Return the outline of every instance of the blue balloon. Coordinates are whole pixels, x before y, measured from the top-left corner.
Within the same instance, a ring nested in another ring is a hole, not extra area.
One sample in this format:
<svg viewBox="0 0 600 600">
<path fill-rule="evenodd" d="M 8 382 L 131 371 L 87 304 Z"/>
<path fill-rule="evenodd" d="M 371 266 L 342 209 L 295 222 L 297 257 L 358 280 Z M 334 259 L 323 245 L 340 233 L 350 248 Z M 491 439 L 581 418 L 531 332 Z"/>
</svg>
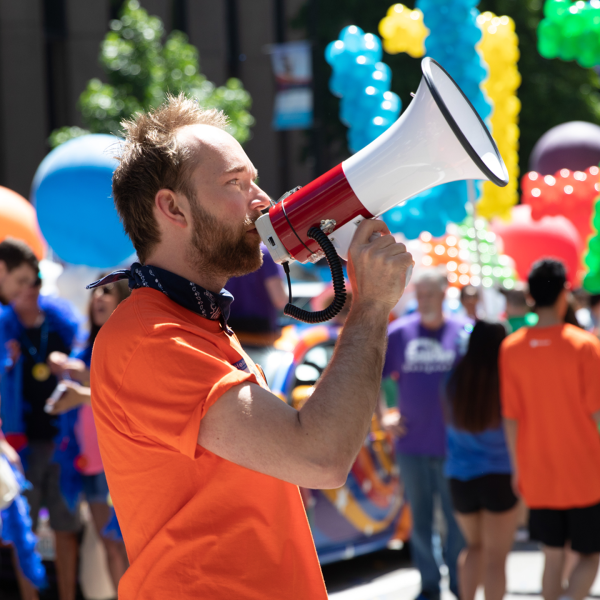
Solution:
<svg viewBox="0 0 600 600">
<path fill-rule="evenodd" d="M 328 63 L 332 66 L 333 72 L 329 85 L 331 92 L 341 98 L 340 107 L 340 121 L 349 128 L 347 136 L 349 149 L 353 153 L 358 151 L 370 143 L 382 133 L 397 119 L 401 106 L 401 102 L 397 95 L 390 92 L 391 80 L 391 69 L 380 61 L 382 54 L 381 40 L 373 34 L 366 34 L 357 26 L 349 26 L 342 30 L 338 40 L 330 43 L 326 48 L 325 57 Z"/>
<path fill-rule="evenodd" d="M 339 38 L 345 45 L 348 52 L 355 54 L 359 53 L 363 47 L 364 30 L 356 26 L 352 25 L 342 29 Z"/>
<path fill-rule="evenodd" d="M 360 53 L 367 57 L 368 61 L 372 64 L 376 63 L 381 61 L 383 55 L 383 51 L 381 42 L 378 36 L 371 34 L 365 34 L 363 38 L 363 47 Z"/>
<path fill-rule="evenodd" d="M 393 92 L 388 91 L 383 94 L 382 105 L 382 110 L 392 112 L 396 114 L 396 119 L 401 109 L 402 105 L 401 100 L 399 96 Z"/>
<path fill-rule="evenodd" d="M 115 266 L 123 262 L 134 253 L 134 249 L 122 226 L 112 199 L 112 175 L 118 163 L 114 156 L 118 150 L 119 139 L 111 135 L 91 134 L 71 140 L 59 146 L 47 155 L 38 168 L 32 184 L 31 199 L 36 208 L 41 231 L 50 246 L 63 261 L 102 269 Z"/>
<path fill-rule="evenodd" d="M 369 84 L 381 92 L 386 92 L 390 90 L 392 76 L 390 67 L 384 63 L 379 62 L 374 65 L 374 69 L 371 71 L 369 79 Z"/>
<path fill-rule="evenodd" d="M 326 61 L 333 67 L 338 61 L 339 57 L 343 55 L 345 47 L 343 42 L 339 40 L 335 40 L 326 46 L 325 55 Z"/>
<path fill-rule="evenodd" d="M 358 104 L 361 110 L 373 114 L 378 113 L 383 101 L 383 93 L 379 92 L 374 86 L 367 86 L 360 95 Z"/>
</svg>

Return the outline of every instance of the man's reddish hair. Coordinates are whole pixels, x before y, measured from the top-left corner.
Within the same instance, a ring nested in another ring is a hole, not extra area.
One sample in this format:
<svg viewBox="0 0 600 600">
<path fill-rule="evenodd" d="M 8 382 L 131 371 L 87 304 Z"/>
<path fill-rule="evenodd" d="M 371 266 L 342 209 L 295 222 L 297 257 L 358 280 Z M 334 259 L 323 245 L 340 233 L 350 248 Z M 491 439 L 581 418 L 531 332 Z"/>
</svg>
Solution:
<svg viewBox="0 0 600 600">
<path fill-rule="evenodd" d="M 140 262 L 144 263 L 153 248 L 160 240 L 160 233 L 153 211 L 156 193 L 161 189 L 168 189 L 185 194 L 191 200 L 194 196 L 189 184 L 189 173 L 198 160 L 186 145 L 177 139 L 177 130 L 190 125 L 203 124 L 225 129 L 229 120 L 223 112 L 216 109 L 203 109 L 193 100 L 181 93 L 176 96 L 168 95 L 164 104 L 154 110 L 136 115 L 133 119 L 121 123 L 127 135 L 122 145 L 119 159 L 120 163 L 114 173 L 112 186 L 114 202 L 126 232 L 136 249 Z"/>
</svg>

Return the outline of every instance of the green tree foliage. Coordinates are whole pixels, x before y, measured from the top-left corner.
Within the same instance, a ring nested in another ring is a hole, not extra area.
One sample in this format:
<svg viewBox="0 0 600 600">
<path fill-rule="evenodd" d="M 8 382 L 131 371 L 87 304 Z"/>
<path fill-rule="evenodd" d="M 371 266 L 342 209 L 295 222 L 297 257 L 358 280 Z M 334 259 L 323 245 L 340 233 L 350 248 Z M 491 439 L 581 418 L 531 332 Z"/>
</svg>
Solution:
<svg viewBox="0 0 600 600">
<path fill-rule="evenodd" d="M 550 128 L 566 121 L 581 120 L 600 124 L 600 81 L 597 74 L 591 69 L 584 69 L 573 62 L 565 62 L 558 59 L 548 60 L 541 57 L 537 49 L 537 27 L 543 16 L 543 0 L 481 0 L 477 8 L 482 12 L 491 11 L 498 15 L 509 15 L 515 20 L 521 54 L 519 66 L 523 81 L 518 93 L 522 106 L 520 117 L 520 166 L 522 175 L 528 171 L 529 156 L 537 140 Z M 322 57 L 326 45 L 337 38 L 340 31 L 346 25 L 354 24 L 369 32 L 378 34 L 378 25 L 394 0 L 329 0 L 318 4 L 318 51 Z M 339 100 L 328 91 L 327 85 L 331 70 L 322 59 L 322 76 L 317 79 L 318 90 L 324 105 L 324 133 L 329 144 L 346 152 L 345 136 L 346 128 L 338 121 Z M 405 54 L 391 55 L 384 53 L 384 61 L 393 69 L 392 90 L 401 97 L 404 109 L 410 101 L 410 92 L 416 92 L 421 76 L 419 59 L 414 59 Z M 308 30 L 308 9 L 306 5 L 295 20 L 293 25 Z M 410 8 L 415 8 L 415 0 L 399 0 Z"/>
<path fill-rule="evenodd" d="M 50 139 L 52 147 L 85 133 L 108 133 L 119 134 L 121 130 L 120 123 L 138 112 L 147 110 L 160 104 L 168 93 L 176 94 L 182 92 L 194 97 L 202 107 L 222 109 L 230 118 L 229 132 L 243 144 L 250 136 L 250 128 L 255 121 L 248 111 L 251 104 L 250 96 L 238 79 L 229 79 L 224 87 L 216 87 L 200 73 L 198 51 L 193 45 L 189 44 L 186 35 L 174 30 L 163 43 L 164 33 L 163 23 L 159 18 L 151 16 L 140 6 L 138 0 L 128 0 L 124 5 L 120 18 L 110 22 L 110 30 L 101 46 L 100 62 L 106 74 L 107 83 L 92 78 L 80 97 L 79 105 L 87 131 L 76 127 L 64 127 L 53 132 Z"/>
</svg>

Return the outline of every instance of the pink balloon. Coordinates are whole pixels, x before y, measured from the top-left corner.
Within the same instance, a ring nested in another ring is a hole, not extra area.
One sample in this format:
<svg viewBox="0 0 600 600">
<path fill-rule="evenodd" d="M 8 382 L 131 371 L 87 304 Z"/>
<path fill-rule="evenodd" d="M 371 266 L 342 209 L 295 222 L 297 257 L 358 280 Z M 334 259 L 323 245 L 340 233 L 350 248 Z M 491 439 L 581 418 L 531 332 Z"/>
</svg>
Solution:
<svg viewBox="0 0 600 600">
<path fill-rule="evenodd" d="M 579 285 L 583 274 L 581 269 L 580 256 L 584 249 L 581 238 L 575 226 L 565 216 L 544 217 L 538 221 L 534 221 L 531 216 L 531 207 L 526 205 L 512 207 L 512 221 L 508 223 L 498 220 L 494 221 L 491 226 L 492 231 L 502 239 L 503 253 L 513 258 L 519 278 L 525 281 L 534 262 L 543 258 L 556 258 L 563 262 L 567 271 L 567 278 L 572 285 Z"/>
</svg>

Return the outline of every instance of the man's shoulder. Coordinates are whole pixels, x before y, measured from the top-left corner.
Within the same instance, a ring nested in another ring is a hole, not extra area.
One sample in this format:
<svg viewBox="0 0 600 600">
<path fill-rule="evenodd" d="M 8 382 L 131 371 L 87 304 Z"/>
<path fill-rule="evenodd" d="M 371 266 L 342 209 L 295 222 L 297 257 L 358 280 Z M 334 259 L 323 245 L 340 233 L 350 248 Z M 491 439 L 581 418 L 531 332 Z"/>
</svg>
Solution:
<svg viewBox="0 0 600 600">
<path fill-rule="evenodd" d="M 177 304 L 169 300 L 162 292 L 148 288 L 142 288 L 133 291 L 130 297 L 120 303 L 100 332 L 105 337 L 112 334 L 121 335 L 125 332 L 131 334 L 138 330 L 147 334 L 155 332 L 158 325 L 169 323 L 178 323 L 182 321 L 182 315 Z"/>
<path fill-rule="evenodd" d="M 563 338 L 565 339 L 573 345 L 577 347 L 585 347 L 600 348 L 600 341 L 594 334 L 574 325 L 569 324 L 565 324 L 562 334 Z"/>
<path fill-rule="evenodd" d="M 467 316 L 458 314 L 450 314 L 444 316 L 444 321 L 446 325 L 453 331 L 457 333 L 465 332 L 470 333 L 472 330 L 474 325 L 474 321 Z"/>
<path fill-rule="evenodd" d="M 407 332 L 407 331 L 417 327 L 420 320 L 420 316 L 418 312 L 403 316 L 397 319 L 390 324 L 388 328 L 388 334 L 390 337 L 395 336 L 400 336 Z"/>
<path fill-rule="evenodd" d="M 133 291 L 129 298 L 120 303 L 107 322 L 100 330 L 95 345 L 95 353 L 109 352 L 112 357 L 116 352 L 122 361 L 124 354 L 133 352 L 145 344 L 154 347 L 166 343 L 184 339 L 186 343 L 177 345 L 177 347 L 200 347 L 211 349 L 219 345 L 215 335 L 215 324 L 183 308 L 159 291 L 147 288 L 142 288 Z"/>
<path fill-rule="evenodd" d="M 508 351 L 521 345 L 526 343 L 526 338 L 528 333 L 530 329 L 527 327 L 523 327 L 518 330 L 510 334 L 506 337 L 502 343 L 501 348 L 503 352 Z"/>
</svg>

